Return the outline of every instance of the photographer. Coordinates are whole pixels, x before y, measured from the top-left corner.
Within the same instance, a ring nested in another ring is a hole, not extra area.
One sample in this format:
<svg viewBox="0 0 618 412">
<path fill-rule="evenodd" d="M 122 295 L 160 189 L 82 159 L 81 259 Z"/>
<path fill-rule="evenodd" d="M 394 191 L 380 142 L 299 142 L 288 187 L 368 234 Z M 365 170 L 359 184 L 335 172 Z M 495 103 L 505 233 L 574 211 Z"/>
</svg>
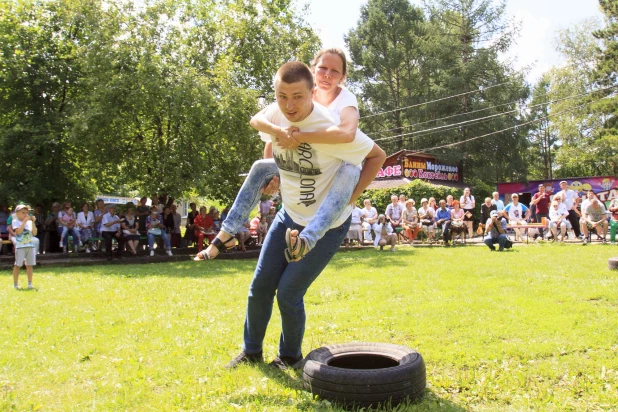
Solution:
<svg viewBox="0 0 618 412">
<path fill-rule="evenodd" d="M 507 225 L 506 218 L 499 216 L 499 212 L 494 210 L 490 212 L 490 219 L 488 219 L 486 225 L 484 243 L 490 248 L 491 252 L 496 250 L 494 244 L 499 243 L 499 251 L 503 251 L 505 247 L 507 248 L 511 247 L 510 242 L 506 235 L 506 231 Z"/>
</svg>

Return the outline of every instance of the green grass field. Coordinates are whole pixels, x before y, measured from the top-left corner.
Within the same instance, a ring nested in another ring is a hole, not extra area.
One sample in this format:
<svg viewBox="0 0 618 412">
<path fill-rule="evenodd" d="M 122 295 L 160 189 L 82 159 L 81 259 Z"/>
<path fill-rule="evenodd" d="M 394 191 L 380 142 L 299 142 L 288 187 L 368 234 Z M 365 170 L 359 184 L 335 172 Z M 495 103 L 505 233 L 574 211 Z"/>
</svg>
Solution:
<svg viewBox="0 0 618 412">
<path fill-rule="evenodd" d="M 618 255 L 616 246 L 533 245 L 505 253 L 490 253 L 486 247 L 444 248 L 401 248 L 395 253 L 366 250 L 339 253 L 305 296 L 308 319 L 303 353 L 324 345 L 354 341 L 390 342 L 418 349 L 426 361 L 428 386 L 425 398 L 420 403 L 401 405 L 394 410 L 426 411 L 615 410 L 618 404 L 618 273 L 607 270 L 607 258 Z M 256 261 L 219 260 L 210 262 L 63 268 L 34 270 L 36 291 L 13 291 L 9 272 L 4 273 L 0 296 L 0 410 L 82 411 L 239 410 L 339 410 L 302 389 L 297 373 L 245 366 L 230 372 L 222 366 L 240 351 L 247 291 Z M 269 362 L 276 354 L 279 331 L 279 314 L 275 309 L 265 342 L 265 356 Z"/>
</svg>

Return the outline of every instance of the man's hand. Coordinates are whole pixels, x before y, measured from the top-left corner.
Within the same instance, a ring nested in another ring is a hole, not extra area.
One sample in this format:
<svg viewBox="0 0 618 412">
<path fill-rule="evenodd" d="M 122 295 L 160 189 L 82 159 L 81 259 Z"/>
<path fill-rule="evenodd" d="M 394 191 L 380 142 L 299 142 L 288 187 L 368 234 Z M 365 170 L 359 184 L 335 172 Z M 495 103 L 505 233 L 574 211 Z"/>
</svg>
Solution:
<svg viewBox="0 0 618 412">
<path fill-rule="evenodd" d="M 36 222 L 36 217 L 35 216 L 31 216 L 31 220 L 33 223 Z"/>
<path fill-rule="evenodd" d="M 280 181 L 278 176 L 274 176 L 267 186 L 264 186 L 261 190 L 260 188 L 260 193 L 268 196 L 272 196 L 278 192 L 279 190 L 280 185 Z"/>
</svg>

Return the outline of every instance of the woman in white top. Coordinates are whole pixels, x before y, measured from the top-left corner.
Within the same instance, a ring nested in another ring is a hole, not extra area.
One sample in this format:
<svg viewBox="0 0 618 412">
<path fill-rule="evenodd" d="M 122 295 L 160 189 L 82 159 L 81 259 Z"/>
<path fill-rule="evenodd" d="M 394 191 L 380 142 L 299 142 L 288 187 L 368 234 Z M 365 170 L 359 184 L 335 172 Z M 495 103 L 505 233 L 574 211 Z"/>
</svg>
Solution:
<svg viewBox="0 0 618 412">
<path fill-rule="evenodd" d="M 80 237 L 82 241 L 86 246 L 86 253 L 90 253 L 90 238 L 93 237 L 94 220 L 94 216 L 93 212 L 89 211 L 89 207 L 88 203 L 84 202 L 81 206 L 81 212 L 78 213 L 77 218 L 76 224 L 80 231 L 81 236 Z"/>
<path fill-rule="evenodd" d="M 473 227 L 475 202 L 474 196 L 471 195 L 470 188 L 465 188 L 463 194 L 460 198 L 460 203 L 461 207 L 464 211 L 464 221 L 468 222 L 466 225 L 468 230 L 468 234 L 469 238 L 473 238 Z"/>
<path fill-rule="evenodd" d="M 315 85 L 313 92 L 313 101 L 327 108 L 340 117 L 340 123 L 324 130 L 304 132 L 295 127 L 282 128 L 270 122 L 265 114 L 268 107 L 251 118 L 251 126 L 262 133 L 276 137 L 278 147 L 289 150 L 295 150 L 302 144 L 340 144 L 354 142 L 357 133 L 361 133 L 358 129 L 359 114 L 356 96 L 341 85 L 347 75 L 347 61 L 343 51 L 335 48 L 319 50 L 312 63 Z M 354 202 L 371 181 L 359 181 L 360 169 L 352 165 L 346 164 L 340 167 L 336 177 L 337 189 L 331 189 L 314 218 L 302 231 L 292 230 L 285 236 L 288 246 L 286 257 L 291 261 L 298 261 L 308 253 L 348 206 Z M 241 226 L 244 220 L 258 203 L 263 193 L 273 193 L 277 190 L 279 179 L 277 167 L 273 159 L 272 143 L 268 142 L 264 149 L 264 160 L 255 162 L 249 174 L 265 175 L 264 179 L 259 187 L 247 188 L 243 185 L 216 239 L 207 249 L 196 256 L 195 260 L 211 259 L 217 256 L 219 249 L 228 248 L 230 241 Z M 252 190 L 251 196 L 244 192 Z"/>
<path fill-rule="evenodd" d="M 378 214 L 376 208 L 371 205 L 371 199 L 364 199 L 364 208 L 362 209 L 365 215 L 362 224 L 364 232 L 364 240 L 367 241 L 372 242 L 373 240 L 371 233 L 372 228 L 374 223 L 376 223 L 378 218 Z"/>
</svg>

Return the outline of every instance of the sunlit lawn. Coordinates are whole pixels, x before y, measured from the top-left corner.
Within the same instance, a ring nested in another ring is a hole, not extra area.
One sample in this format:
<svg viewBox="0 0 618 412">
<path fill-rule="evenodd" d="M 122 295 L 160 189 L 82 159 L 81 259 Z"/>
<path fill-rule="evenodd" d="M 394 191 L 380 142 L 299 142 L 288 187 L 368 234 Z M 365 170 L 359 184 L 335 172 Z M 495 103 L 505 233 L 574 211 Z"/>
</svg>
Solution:
<svg viewBox="0 0 618 412">
<path fill-rule="evenodd" d="M 516 248 L 512 253 L 490 253 L 485 247 L 433 248 L 400 247 L 396 253 L 368 250 L 339 253 L 310 289 L 306 299 L 308 321 L 303 353 L 323 345 L 353 341 L 387 342 L 411 346 L 424 356 L 427 367 L 428 389 L 423 402 L 399 406 L 398 410 L 607 410 L 618 406 L 618 273 L 607 270 L 607 258 L 618 255 L 617 246 L 543 245 Z M 9 272 L 3 272 L 0 294 L 0 410 L 150 411 L 167 410 L 330 410 L 336 408 L 302 390 L 298 375 L 245 366 L 230 372 L 222 366 L 240 351 L 247 290 L 256 261 L 219 260 L 211 262 L 64 268 L 34 270 L 37 292 L 13 291 Z M 276 309 L 264 344 L 267 361 L 275 357 L 280 327 Z"/>
</svg>

